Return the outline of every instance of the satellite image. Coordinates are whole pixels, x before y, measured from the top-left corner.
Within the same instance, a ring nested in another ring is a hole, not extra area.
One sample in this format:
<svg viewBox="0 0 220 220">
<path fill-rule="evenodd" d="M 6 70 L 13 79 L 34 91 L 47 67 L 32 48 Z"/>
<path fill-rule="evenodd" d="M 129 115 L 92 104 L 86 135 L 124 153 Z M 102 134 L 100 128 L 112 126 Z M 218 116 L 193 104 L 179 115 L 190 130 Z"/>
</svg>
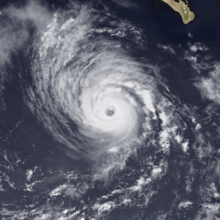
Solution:
<svg viewBox="0 0 220 220">
<path fill-rule="evenodd" d="M 0 220 L 220 220 L 220 0 L 53 0 L 0 0 Z"/>
</svg>

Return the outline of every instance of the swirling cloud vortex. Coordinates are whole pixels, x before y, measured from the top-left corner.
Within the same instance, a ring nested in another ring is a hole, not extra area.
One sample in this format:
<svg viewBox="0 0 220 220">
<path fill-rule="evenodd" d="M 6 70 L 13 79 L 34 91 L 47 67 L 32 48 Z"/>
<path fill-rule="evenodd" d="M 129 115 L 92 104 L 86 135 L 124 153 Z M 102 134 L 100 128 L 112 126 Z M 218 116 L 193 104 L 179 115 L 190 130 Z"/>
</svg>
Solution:
<svg viewBox="0 0 220 220">
<path fill-rule="evenodd" d="M 94 29 L 94 21 L 98 21 L 98 16 L 91 16 L 91 12 L 84 6 L 76 16 L 69 17 L 65 22 L 61 22 L 63 15 L 55 14 L 54 18 L 40 39 L 36 39 L 37 54 L 32 61 L 32 71 L 34 78 L 33 86 L 28 88 L 28 96 L 26 100 L 28 104 L 34 113 L 53 137 L 63 145 L 68 147 L 75 152 L 85 152 L 85 154 L 96 156 L 108 152 L 114 152 L 124 148 L 131 148 L 143 142 L 146 138 L 147 134 L 151 132 L 152 119 L 155 113 L 154 105 L 155 99 L 155 94 L 154 90 L 155 86 L 153 74 L 155 70 L 153 66 L 144 64 L 134 59 L 126 53 L 119 41 L 106 39 Z"/>
</svg>

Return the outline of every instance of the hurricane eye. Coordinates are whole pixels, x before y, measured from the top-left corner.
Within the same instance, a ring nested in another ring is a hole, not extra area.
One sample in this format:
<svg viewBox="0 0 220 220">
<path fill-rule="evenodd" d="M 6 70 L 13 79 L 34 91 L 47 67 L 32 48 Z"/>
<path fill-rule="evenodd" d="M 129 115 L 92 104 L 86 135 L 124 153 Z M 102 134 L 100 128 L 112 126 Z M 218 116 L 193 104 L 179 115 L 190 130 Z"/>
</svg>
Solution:
<svg viewBox="0 0 220 220">
<path fill-rule="evenodd" d="M 112 106 L 111 106 L 107 108 L 105 112 L 107 116 L 113 116 L 115 113 L 115 108 Z"/>
</svg>

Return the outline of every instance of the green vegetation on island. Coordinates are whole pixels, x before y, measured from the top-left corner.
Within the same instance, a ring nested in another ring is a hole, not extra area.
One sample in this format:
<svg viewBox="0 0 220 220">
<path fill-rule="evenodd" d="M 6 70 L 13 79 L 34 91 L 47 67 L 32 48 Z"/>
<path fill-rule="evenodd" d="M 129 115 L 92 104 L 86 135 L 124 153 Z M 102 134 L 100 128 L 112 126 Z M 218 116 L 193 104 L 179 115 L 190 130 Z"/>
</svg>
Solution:
<svg viewBox="0 0 220 220">
<path fill-rule="evenodd" d="M 173 8 L 173 10 L 177 11 L 181 16 L 184 24 L 186 24 L 193 20 L 195 17 L 194 13 L 190 11 L 190 8 L 189 8 L 187 3 L 185 3 L 181 0 L 178 1 L 180 2 L 176 2 L 175 0 L 161 0 Z"/>
</svg>

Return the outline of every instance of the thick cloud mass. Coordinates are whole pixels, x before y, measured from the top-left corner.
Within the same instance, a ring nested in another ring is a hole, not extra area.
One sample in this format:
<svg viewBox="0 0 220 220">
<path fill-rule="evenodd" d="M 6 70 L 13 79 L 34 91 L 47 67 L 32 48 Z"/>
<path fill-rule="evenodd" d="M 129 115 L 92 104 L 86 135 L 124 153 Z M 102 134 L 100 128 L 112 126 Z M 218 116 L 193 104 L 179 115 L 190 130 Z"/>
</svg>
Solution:
<svg viewBox="0 0 220 220">
<path fill-rule="evenodd" d="M 60 146 L 68 156 L 75 159 L 84 158 L 94 162 L 99 174 L 103 175 L 114 169 L 123 168 L 128 157 L 140 147 L 147 146 L 151 144 L 167 149 L 170 145 L 170 138 L 176 134 L 181 126 L 181 114 L 178 118 L 173 114 L 175 110 L 167 97 L 160 93 L 160 89 L 166 90 L 159 68 L 151 62 L 144 56 L 133 56 L 131 52 L 136 50 L 145 51 L 147 43 L 140 29 L 128 21 L 119 19 L 113 15 L 109 14 L 107 9 L 103 12 L 94 9 L 90 6 L 72 3 L 66 10 L 57 10 L 52 16 L 44 7 L 31 3 L 22 9 L 8 8 L 4 13 L 11 19 L 17 18 L 17 23 L 6 28 L 6 33 L 13 29 L 18 36 L 22 30 L 27 35 L 15 46 L 12 38 L 12 46 L 7 48 L 7 53 L 14 52 L 19 48 L 25 47 L 26 41 L 31 39 L 28 46 L 28 50 L 24 50 L 27 58 L 28 67 L 19 74 L 23 99 L 39 122 Z M 30 35 L 30 20 L 34 30 L 34 34 Z M 36 9 L 41 18 L 37 21 L 37 16 L 33 13 Z M 15 31 L 19 24 L 23 24 L 21 30 Z M 6 62 L 11 62 L 8 58 Z"/>
<path fill-rule="evenodd" d="M 73 7 L 69 12 L 71 15 L 62 23 L 63 18 L 66 14 L 59 13 L 55 14 L 54 18 L 41 38 L 36 42 L 37 54 L 32 63 L 32 73 L 34 77 L 34 87 L 28 89 L 27 103 L 53 137 L 63 145 L 72 149 L 76 152 L 83 150 L 91 158 L 95 158 L 101 154 L 107 152 L 115 152 L 122 148 L 130 149 L 137 145 L 140 145 L 146 138 L 146 134 L 151 132 L 153 117 L 155 117 L 155 110 L 156 98 L 154 92 L 157 86 L 155 80 L 156 68 L 148 64 L 144 64 L 136 61 L 126 53 L 121 44 L 115 40 L 110 41 L 98 35 L 98 30 L 93 28 L 94 23 L 101 18 L 84 5 L 78 13 Z M 112 108 L 115 111 L 110 114 L 106 113 Z M 109 28 L 109 32 L 114 31 Z"/>
</svg>

